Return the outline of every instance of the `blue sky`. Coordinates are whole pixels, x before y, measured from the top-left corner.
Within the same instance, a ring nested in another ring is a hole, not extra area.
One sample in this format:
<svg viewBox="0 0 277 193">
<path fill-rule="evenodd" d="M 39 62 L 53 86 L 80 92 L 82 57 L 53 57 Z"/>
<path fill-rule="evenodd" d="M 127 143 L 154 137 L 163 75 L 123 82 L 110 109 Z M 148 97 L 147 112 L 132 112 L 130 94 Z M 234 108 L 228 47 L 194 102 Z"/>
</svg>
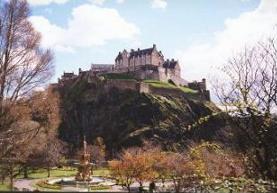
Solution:
<svg viewBox="0 0 277 193">
<path fill-rule="evenodd" d="M 117 53 L 125 48 L 132 49 L 151 47 L 153 43 L 157 44 L 158 49 L 162 50 L 166 58 L 174 58 L 180 61 L 182 68 L 182 76 L 188 80 L 200 79 L 204 77 L 208 78 L 213 76 L 213 71 L 235 52 L 240 50 L 244 46 L 254 42 L 270 34 L 277 23 L 277 0 L 28 0 L 31 5 L 32 15 L 30 19 L 37 30 L 41 32 L 43 37 L 42 43 L 44 47 L 51 47 L 55 52 L 55 61 L 56 73 L 52 80 L 54 83 L 63 72 L 77 71 L 79 67 L 86 70 L 90 68 L 90 63 L 113 63 Z"/>
</svg>

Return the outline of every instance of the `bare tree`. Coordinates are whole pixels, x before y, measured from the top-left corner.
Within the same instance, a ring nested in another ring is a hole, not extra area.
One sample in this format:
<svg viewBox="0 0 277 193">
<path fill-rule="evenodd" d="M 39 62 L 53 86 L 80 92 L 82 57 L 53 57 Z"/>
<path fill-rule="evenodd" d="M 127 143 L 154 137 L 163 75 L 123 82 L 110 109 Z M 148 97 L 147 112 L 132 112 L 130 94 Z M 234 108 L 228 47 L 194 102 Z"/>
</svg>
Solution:
<svg viewBox="0 0 277 193">
<path fill-rule="evenodd" d="M 277 150 L 277 127 L 276 113 L 277 107 L 277 48 L 276 39 L 270 38 L 265 41 L 258 42 L 255 46 L 249 48 L 245 48 L 241 53 L 230 59 L 223 69 L 226 81 L 222 84 L 216 84 L 216 92 L 221 103 L 226 109 L 230 116 L 228 118 L 231 124 L 235 126 L 235 138 L 239 148 L 249 155 L 250 162 L 252 167 L 251 170 L 259 173 L 264 179 L 277 179 Z"/>
<path fill-rule="evenodd" d="M 22 119 L 22 116 L 17 114 L 13 109 L 24 108 L 25 104 L 21 104 L 20 102 L 24 97 L 28 96 L 33 89 L 39 86 L 41 86 L 49 80 L 53 71 L 52 60 L 53 62 L 53 55 L 51 51 L 41 49 L 40 44 L 41 37 L 39 33 L 35 31 L 32 25 L 28 19 L 30 12 L 28 4 L 26 0 L 9 0 L 0 2 L 0 140 L 1 138 L 0 146 L 7 146 L 8 140 L 15 135 L 15 131 L 13 130 L 12 125 Z"/>
</svg>

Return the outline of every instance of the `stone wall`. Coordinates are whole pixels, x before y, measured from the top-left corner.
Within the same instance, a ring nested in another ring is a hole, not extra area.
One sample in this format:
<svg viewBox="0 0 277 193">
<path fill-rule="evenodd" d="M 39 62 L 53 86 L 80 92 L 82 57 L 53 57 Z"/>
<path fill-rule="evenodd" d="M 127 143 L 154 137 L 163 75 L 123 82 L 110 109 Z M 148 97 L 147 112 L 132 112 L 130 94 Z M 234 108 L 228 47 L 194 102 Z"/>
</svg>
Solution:
<svg viewBox="0 0 277 193">
<path fill-rule="evenodd" d="M 133 80 L 118 80 L 114 79 L 112 80 L 107 80 L 107 81 L 104 87 L 106 89 L 116 88 L 120 90 L 124 90 L 128 89 L 130 90 L 139 91 L 139 85 L 137 81 Z"/>
<path fill-rule="evenodd" d="M 151 64 L 156 66 L 160 66 L 161 65 L 164 63 L 164 59 L 159 53 L 156 49 L 154 49 L 151 56 L 152 57 Z"/>
<path fill-rule="evenodd" d="M 151 86 L 149 86 L 150 90 L 149 88 L 149 93 L 157 95 L 165 96 L 169 96 L 178 97 L 184 96 L 183 90 L 182 92 L 180 89 L 175 89 L 163 88 L 159 88 Z"/>
<path fill-rule="evenodd" d="M 159 73 L 157 72 L 157 68 L 147 68 L 143 69 L 144 67 L 145 66 L 141 66 L 141 67 L 137 69 L 134 73 L 135 78 L 143 80 L 148 79 L 155 80 L 159 80 Z"/>
<path fill-rule="evenodd" d="M 108 90 L 112 88 L 116 88 L 120 90 L 132 90 L 141 93 L 150 93 L 152 94 L 164 96 L 181 97 L 185 96 L 186 97 L 197 100 L 210 100 L 210 95 L 209 91 L 202 92 L 196 93 L 185 93 L 181 90 L 176 88 L 177 89 L 171 88 L 160 88 L 154 87 L 146 83 L 133 80 L 118 80 L 115 79 L 111 80 L 107 80 L 104 87 L 107 91 Z"/>
<path fill-rule="evenodd" d="M 150 93 L 150 89 L 149 84 L 142 82 L 140 82 L 139 84 L 140 88 L 139 86 L 139 92 L 142 93 Z"/>
</svg>

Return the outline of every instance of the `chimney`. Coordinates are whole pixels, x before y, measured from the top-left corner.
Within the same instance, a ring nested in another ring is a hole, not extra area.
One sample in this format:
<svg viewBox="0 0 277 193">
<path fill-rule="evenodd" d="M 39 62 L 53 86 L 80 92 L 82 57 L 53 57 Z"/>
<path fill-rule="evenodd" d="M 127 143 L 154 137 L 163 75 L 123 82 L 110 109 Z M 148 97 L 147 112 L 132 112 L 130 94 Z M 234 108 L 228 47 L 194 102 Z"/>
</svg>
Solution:
<svg viewBox="0 0 277 193">
<path fill-rule="evenodd" d="M 140 51 L 140 48 L 138 48 L 138 51 Z"/>
<path fill-rule="evenodd" d="M 156 49 L 156 44 L 153 44 L 153 49 Z"/>
</svg>

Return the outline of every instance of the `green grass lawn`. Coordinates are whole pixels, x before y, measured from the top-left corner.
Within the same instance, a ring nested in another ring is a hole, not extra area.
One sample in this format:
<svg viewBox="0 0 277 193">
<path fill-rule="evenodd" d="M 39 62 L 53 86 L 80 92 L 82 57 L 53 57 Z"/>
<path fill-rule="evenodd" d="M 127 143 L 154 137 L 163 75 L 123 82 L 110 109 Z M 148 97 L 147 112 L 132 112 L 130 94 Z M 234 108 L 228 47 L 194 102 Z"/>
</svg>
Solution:
<svg viewBox="0 0 277 193">
<path fill-rule="evenodd" d="M 154 80 L 144 80 L 143 82 L 147 83 L 152 86 L 158 88 L 167 88 L 176 89 L 179 88 L 174 85 L 166 82 L 165 82 Z"/>
<path fill-rule="evenodd" d="M 97 176 L 106 177 L 110 175 L 110 170 L 107 168 L 96 168 L 98 169 L 94 169 L 93 172 L 93 176 Z"/>
<path fill-rule="evenodd" d="M 50 177 L 64 177 L 73 176 L 77 173 L 77 169 L 73 168 L 71 169 L 51 169 L 50 173 Z M 47 178 L 48 174 L 46 169 L 38 169 L 28 174 L 28 177 L 31 178 L 36 179 Z M 23 178 L 23 175 L 21 175 L 16 178 Z"/>
<path fill-rule="evenodd" d="M 178 86 L 171 84 L 167 82 L 165 82 L 154 80 L 144 80 L 143 82 L 147 83 L 152 86 L 158 88 L 176 89 L 180 89 L 181 90 L 185 93 L 190 94 L 196 94 L 199 92 L 196 90 L 194 90 L 190 88 L 183 86 Z"/>
<path fill-rule="evenodd" d="M 8 184 L 6 183 L 2 184 L 0 184 L 0 191 L 9 191 L 10 189 Z"/>
<path fill-rule="evenodd" d="M 185 93 L 197 94 L 199 92 L 196 90 L 194 90 L 190 88 L 182 86 L 178 87 Z"/>
<path fill-rule="evenodd" d="M 77 168 L 63 169 L 62 169 L 56 168 L 58 169 L 52 169 L 50 172 L 50 177 L 64 177 L 75 176 L 77 172 Z M 48 174 L 46 169 L 38 169 L 28 174 L 29 178 L 38 179 L 47 178 Z M 108 169 L 106 168 L 96 168 L 98 169 L 93 169 L 93 175 L 96 176 L 108 176 L 110 173 Z M 23 178 L 23 175 L 21 175 L 16 178 Z"/>
</svg>

